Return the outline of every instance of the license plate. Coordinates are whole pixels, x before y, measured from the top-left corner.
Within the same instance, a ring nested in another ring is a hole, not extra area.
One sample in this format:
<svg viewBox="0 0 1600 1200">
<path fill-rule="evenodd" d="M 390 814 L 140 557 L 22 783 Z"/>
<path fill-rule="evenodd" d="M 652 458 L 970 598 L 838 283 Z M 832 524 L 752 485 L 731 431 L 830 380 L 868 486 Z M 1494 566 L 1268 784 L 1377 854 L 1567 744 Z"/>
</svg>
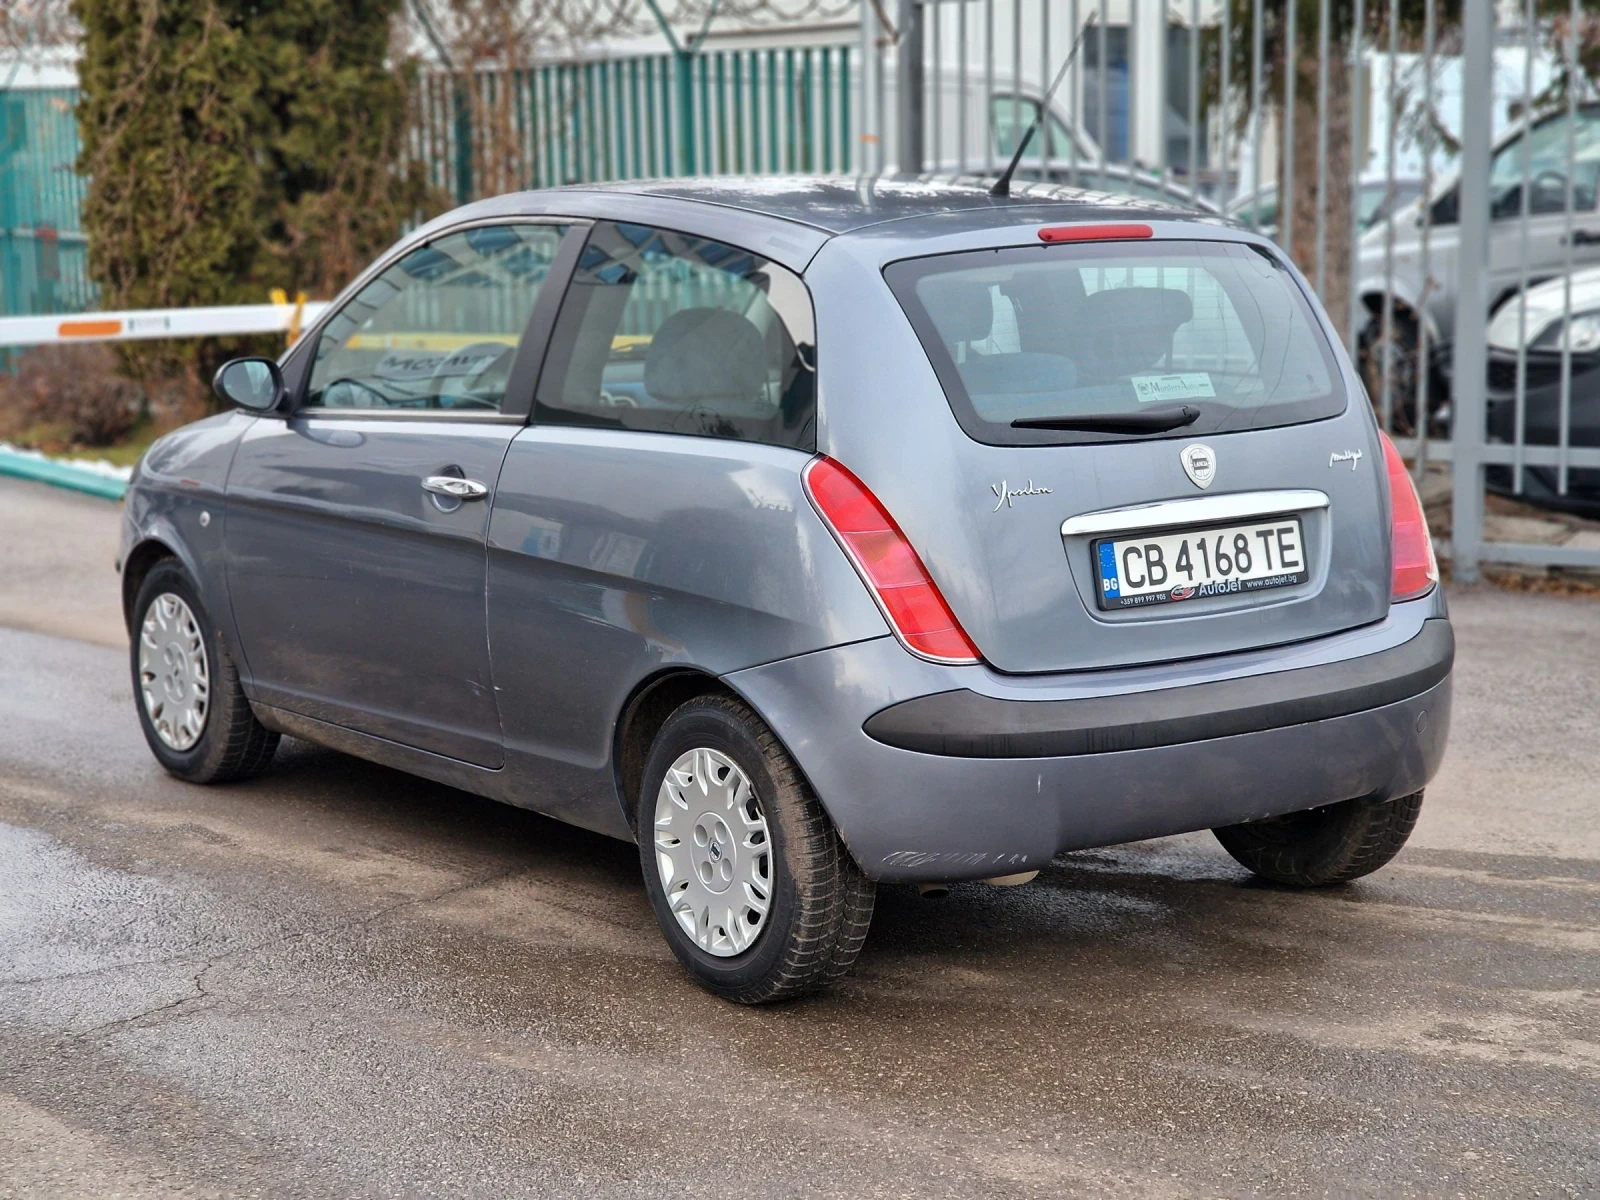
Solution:
<svg viewBox="0 0 1600 1200">
<path fill-rule="evenodd" d="M 1300 584 L 1308 578 L 1300 520 L 1293 516 L 1242 524 L 1099 541 L 1094 547 L 1099 579 L 1099 604 L 1102 609 L 1122 609 L 1215 596 L 1242 594 Z"/>
</svg>

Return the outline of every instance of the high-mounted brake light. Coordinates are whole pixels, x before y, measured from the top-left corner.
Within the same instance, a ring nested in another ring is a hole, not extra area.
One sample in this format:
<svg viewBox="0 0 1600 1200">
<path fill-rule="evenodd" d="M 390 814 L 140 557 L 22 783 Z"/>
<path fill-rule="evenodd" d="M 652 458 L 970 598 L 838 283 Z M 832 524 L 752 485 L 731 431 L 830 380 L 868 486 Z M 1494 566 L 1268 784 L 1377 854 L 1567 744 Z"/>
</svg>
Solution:
<svg viewBox="0 0 1600 1200">
<path fill-rule="evenodd" d="M 1438 582 L 1439 574 L 1430 534 L 1417 490 L 1398 450 L 1388 436 L 1380 431 L 1385 458 L 1391 501 L 1392 601 L 1415 599 L 1429 592 Z"/>
<path fill-rule="evenodd" d="M 1101 224 L 1089 225 L 1050 226 L 1041 228 L 1038 232 L 1039 239 L 1047 243 L 1147 239 L 1153 237 L 1152 227 L 1146 224 Z"/>
<path fill-rule="evenodd" d="M 894 632 L 906 646 L 919 655 L 948 663 L 976 663 L 982 657 L 961 627 L 916 552 L 891 516 L 861 481 L 839 463 L 821 455 L 806 466 L 802 479 L 809 497 L 851 559 L 879 603 Z"/>
</svg>

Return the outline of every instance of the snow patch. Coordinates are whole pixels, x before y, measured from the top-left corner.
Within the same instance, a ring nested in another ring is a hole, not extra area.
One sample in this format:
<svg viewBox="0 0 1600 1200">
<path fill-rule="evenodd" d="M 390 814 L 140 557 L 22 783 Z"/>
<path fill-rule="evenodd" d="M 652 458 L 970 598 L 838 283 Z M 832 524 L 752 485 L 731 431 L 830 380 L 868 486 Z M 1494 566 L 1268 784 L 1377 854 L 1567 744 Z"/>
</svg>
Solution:
<svg viewBox="0 0 1600 1200">
<path fill-rule="evenodd" d="M 60 465 L 81 469 L 91 473 L 125 482 L 130 481 L 133 471 L 131 467 L 121 466 L 102 459 L 80 459 L 46 455 L 41 452 L 16 446 L 0 440 L 0 451 L 35 460 L 52 462 Z"/>
</svg>

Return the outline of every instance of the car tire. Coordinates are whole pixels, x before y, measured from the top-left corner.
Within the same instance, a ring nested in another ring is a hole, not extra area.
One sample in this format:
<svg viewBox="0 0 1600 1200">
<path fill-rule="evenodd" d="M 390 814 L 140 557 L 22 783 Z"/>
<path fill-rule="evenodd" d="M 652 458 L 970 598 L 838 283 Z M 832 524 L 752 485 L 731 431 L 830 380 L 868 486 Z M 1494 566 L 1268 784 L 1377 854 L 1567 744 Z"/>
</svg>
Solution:
<svg viewBox="0 0 1600 1200">
<path fill-rule="evenodd" d="M 836 983 L 848 973 L 866 941 L 876 887 L 862 875 L 800 771 L 773 734 L 746 706 L 731 697 L 709 696 L 687 702 L 666 718 L 647 757 L 638 801 L 637 822 L 641 867 L 652 908 L 674 954 L 700 985 L 725 999 L 746 1004 L 765 1004 L 810 994 Z"/>
<path fill-rule="evenodd" d="M 1416 436 L 1418 419 L 1416 402 L 1421 370 L 1421 334 L 1416 318 L 1410 313 L 1396 305 L 1387 339 L 1390 345 L 1392 433 L 1398 436 Z M 1370 314 L 1358 337 L 1358 368 L 1375 411 L 1382 419 L 1382 388 L 1385 335 L 1381 306 Z M 1440 372 L 1432 371 L 1428 377 L 1429 436 L 1442 435 L 1442 410 L 1449 397 Z"/>
<path fill-rule="evenodd" d="M 1214 829 L 1214 835 L 1232 857 L 1256 875 L 1276 883 L 1301 887 L 1316 887 L 1344 883 L 1371 873 L 1386 865 L 1404 845 L 1416 823 L 1423 800 L 1423 791 L 1388 801 L 1357 799 L 1273 818 Z"/>
<path fill-rule="evenodd" d="M 156 563 L 142 582 L 135 601 L 130 656 L 134 701 L 147 743 L 160 764 L 174 776 L 193 783 L 215 783 L 255 776 L 268 768 L 279 742 L 279 735 L 264 728 L 256 718 L 240 686 L 238 672 L 189 575 L 175 559 Z"/>
</svg>

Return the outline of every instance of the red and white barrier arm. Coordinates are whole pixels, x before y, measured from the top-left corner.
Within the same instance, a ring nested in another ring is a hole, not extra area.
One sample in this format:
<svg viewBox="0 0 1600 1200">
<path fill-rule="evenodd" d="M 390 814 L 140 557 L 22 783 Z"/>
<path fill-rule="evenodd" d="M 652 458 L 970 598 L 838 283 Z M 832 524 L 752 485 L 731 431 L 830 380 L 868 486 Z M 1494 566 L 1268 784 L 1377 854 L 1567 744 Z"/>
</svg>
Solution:
<svg viewBox="0 0 1600 1200">
<path fill-rule="evenodd" d="M 16 317 L 0 317 L 0 346 L 30 346 L 84 342 L 99 342 L 275 333 L 288 335 L 291 341 L 327 308 L 325 300 L 300 303 L 284 303 Z"/>
</svg>

